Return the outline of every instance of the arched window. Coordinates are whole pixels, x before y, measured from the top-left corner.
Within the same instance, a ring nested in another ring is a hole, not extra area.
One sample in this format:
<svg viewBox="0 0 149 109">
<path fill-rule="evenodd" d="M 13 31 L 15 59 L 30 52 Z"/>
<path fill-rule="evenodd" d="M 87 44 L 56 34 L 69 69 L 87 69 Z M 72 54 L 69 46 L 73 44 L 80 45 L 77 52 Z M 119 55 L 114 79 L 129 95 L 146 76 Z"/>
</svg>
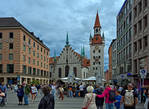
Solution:
<svg viewBox="0 0 149 109">
<path fill-rule="evenodd" d="M 73 72 L 75 76 L 76 78 L 77 76 L 77 68 L 75 67 L 73 68 Z"/>
<path fill-rule="evenodd" d="M 59 68 L 58 76 L 60 79 L 62 75 L 61 74 L 61 68 Z"/>
<path fill-rule="evenodd" d="M 69 68 L 68 64 L 65 68 L 65 77 L 68 77 L 69 72 Z"/>
</svg>

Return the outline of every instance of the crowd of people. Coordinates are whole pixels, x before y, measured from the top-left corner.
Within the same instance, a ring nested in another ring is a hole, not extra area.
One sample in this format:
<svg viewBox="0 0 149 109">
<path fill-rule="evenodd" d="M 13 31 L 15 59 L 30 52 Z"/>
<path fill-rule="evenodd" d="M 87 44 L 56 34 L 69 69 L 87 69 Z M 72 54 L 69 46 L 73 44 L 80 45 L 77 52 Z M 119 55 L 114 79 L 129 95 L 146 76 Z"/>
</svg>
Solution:
<svg viewBox="0 0 149 109">
<path fill-rule="evenodd" d="M 108 84 L 104 85 L 106 86 L 87 84 L 81 84 L 83 83 L 78 84 L 74 83 L 75 84 L 59 84 L 55 82 L 51 84 L 47 85 L 37 85 L 33 84 L 29 85 L 24 82 L 21 84 L 15 85 L 9 89 L 13 90 L 15 94 L 16 93 L 18 100 L 18 105 L 29 105 L 29 97 L 31 98 L 31 102 L 34 103 L 38 94 L 42 95 L 43 97 L 40 102 L 38 108 L 39 109 L 54 109 L 56 99 L 57 100 L 64 100 L 64 96 L 69 97 L 73 99 L 75 97 L 84 97 L 84 101 L 83 104 L 82 109 L 103 109 L 105 103 L 105 105 L 106 109 L 135 109 L 137 104 L 140 103 L 144 103 L 144 107 L 145 109 L 149 109 L 149 93 L 148 89 L 143 88 L 141 89 L 136 88 L 132 83 L 130 83 L 125 87 L 121 87 L 116 85 Z M 0 106 L 3 106 L 7 104 L 7 92 L 8 86 L 4 84 L 4 82 L 3 81 L 0 85 Z"/>
</svg>

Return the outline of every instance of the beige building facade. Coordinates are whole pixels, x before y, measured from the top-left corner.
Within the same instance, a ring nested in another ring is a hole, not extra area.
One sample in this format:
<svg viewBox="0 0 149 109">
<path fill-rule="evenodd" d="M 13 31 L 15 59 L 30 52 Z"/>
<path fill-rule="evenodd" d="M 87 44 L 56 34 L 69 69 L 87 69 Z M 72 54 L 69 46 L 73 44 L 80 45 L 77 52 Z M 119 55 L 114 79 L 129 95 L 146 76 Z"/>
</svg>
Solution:
<svg viewBox="0 0 149 109">
<path fill-rule="evenodd" d="M 33 32 L 30 32 L 21 24 L 14 18 L 10 17 L 11 18 L 0 18 L 0 81 L 4 81 L 6 83 L 10 84 L 19 83 L 17 82 L 21 83 L 25 81 L 28 83 L 32 82 L 34 80 L 39 80 L 40 84 L 44 84 L 49 82 L 49 48 L 45 45 L 43 43 L 40 39 L 35 36 Z"/>
</svg>

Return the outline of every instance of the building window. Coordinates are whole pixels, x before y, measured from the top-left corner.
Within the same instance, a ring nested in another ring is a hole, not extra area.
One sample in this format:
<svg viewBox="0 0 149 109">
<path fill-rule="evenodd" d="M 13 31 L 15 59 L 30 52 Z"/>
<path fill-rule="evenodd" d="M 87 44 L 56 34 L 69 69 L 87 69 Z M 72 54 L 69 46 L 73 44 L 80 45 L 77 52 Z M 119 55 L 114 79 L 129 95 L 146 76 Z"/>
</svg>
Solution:
<svg viewBox="0 0 149 109">
<path fill-rule="evenodd" d="M 144 8 L 146 8 L 148 4 L 148 0 L 144 0 Z"/>
<path fill-rule="evenodd" d="M 134 18 L 138 17 L 137 16 L 137 5 L 134 9 Z"/>
<path fill-rule="evenodd" d="M 43 57 L 41 54 L 41 59 L 42 61 Z"/>
<path fill-rule="evenodd" d="M 48 55 L 48 50 L 47 52 L 47 57 Z"/>
<path fill-rule="evenodd" d="M 93 53 L 95 53 L 95 50 L 93 50 Z"/>
<path fill-rule="evenodd" d="M 39 58 L 39 53 L 37 53 L 37 58 Z"/>
<path fill-rule="evenodd" d="M 41 76 L 43 76 L 43 70 L 41 70 Z"/>
<path fill-rule="evenodd" d="M 39 45 L 37 45 L 37 50 L 39 50 Z"/>
<path fill-rule="evenodd" d="M 36 68 L 33 68 L 33 75 L 36 75 Z"/>
<path fill-rule="evenodd" d="M 138 51 L 137 50 L 137 42 L 135 42 L 134 45 L 134 52 Z"/>
<path fill-rule="evenodd" d="M 24 34 L 23 39 L 25 42 L 26 40 L 26 36 Z"/>
<path fill-rule="evenodd" d="M 0 39 L 2 39 L 2 33 L 0 31 Z"/>
<path fill-rule="evenodd" d="M 142 47 L 142 40 L 140 38 L 139 43 L 139 48 L 141 51 Z"/>
<path fill-rule="evenodd" d="M 148 19 L 147 14 L 144 18 L 144 30 L 148 25 Z"/>
<path fill-rule="evenodd" d="M 9 49 L 13 49 L 13 43 L 9 43 Z"/>
<path fill-rule="evenodd" d="M 0 64 L 0 73 L 3 73 L 3 64 Z"/>
<path fill-rule="evenodd" d="M 98 52 L 100 53 L 100 49 Z"/>
<path fill-rule="evenodd" d="M 148 36 L 146 36 L 142 39 L 144 39 L 144 47 L 147 47 L 148 45 Z"/>
<path fill-rule="evenodd" d="M 77 76 L 77 68 L 75 67 L 73 68 L 73 72 L 75 76 L 76 78 Z"/>
<path fill-rule="evenodd" d="M 33 46 L 35 49 L 35 42 L 33 42 Z"/>
<path fill-rule="evenodd" d="M 143 30 L 142 29 L 142 20 L 140 20 L 139 23 L 139 31 Z"/>
<path fill-rule="evenodd" d="M 101 64 L 99 61 L 99 66 Z"/>
<path fill-rule="evenodd" d="M 42 51 L 42 46 L 41 48 L 41 53 Z"/>
<path fill-rule="evenodd" d="M 39 66 L 39 61 L 37 61 L 37 66 Z"/>
<path fill-rule="evenodd" d="M 32 74 L 32 67 L 28 67 L 28 73 L 31 74 Z"/>
<path fill-rule="evenodd" d="M 33 56 L 35 56 L 35 51 L 33 51 Z"/>
<path fill-rule="evenodd" d="M 134 27 L 134 34 L 137 34 L 137 24 L 135 24 Z"/>
<path fill-rule="evenodd" d="M 129 16 L 129 24 L 131 24 L 132 20 L 132 13 L 130 13 Z"/>
<path fill-rule="evenodd" d="M 65 69 L 65 77 L 68 77 L 69 71 L 69 66 L 66 66 Z"/>
<path fill-rule="evenodd" d="M 0 54 L 0 62 L 2 59 L 2 54 Z"/>
<path fill-rule="evenodd" d="M 23 62 L 27 61 L 26 60 L 26 58 L 24 54 L 23 56 Z"/>
<path fill-rule="evenodd" d="M 27 46 L 23 45 L 23 50 L 26 51 L 26 47 Z"/>
<path fill-rule="evenodd" d="M 10 32 L 9 34 L 9 38 L 12 39 L 13 39 L 13 32 Z"/>
<path fill-rule="evenodd" d="M 28 53 L 31 54 L 31 48 L 28 48 Z"/>
<path fill-rule="evenodd" d="M 41 68 L 43 66 L 41 61 Z"/>
<path fill-rule="evenodd" d="M 9 60 L 13 60 L 13 54 L 11 52 L 9 55 Z"/>
<path fill-rule="evenodd" d="M 28 43 L 30 46 L 31 41 L 32 40 L 28 39 Z"/>
<path fill-rule="evenodd" d="M 142 1 L 140 1 L 138 5 L 139 7 L 139 13 L 141 13 L 142 9 Z"/>
<path fill-rule="evenodd" d="M 98 70 L 97 66 L 96 69 L 97 70 Z"/>
<path fill-rule="evenodd" d="M 7 72 L 10 73 L 14 73 L 14 64 L 7 64 Z"/>
<path fill-rule="evenodd" d="M 2 43 L 0 43 L 0 49 L 2 49 Z"/>
<path fill-rule="evenodd" d="M 35 59 L 33 59 L 33 63 L 35 66 Z"/>
<path fill-rule="evenodd" d="M 62 76 L 61 72 L 61 68 L 59 68 L 58 77 L 61 78 Z"/>
<path fill-rule="evenodd" d="M 29 56 L 28 61 L 29 65 L 30 64 L 31 60 Z"/>
<path fill-rule="evenodd" d="M 27 73 L 26 70 L 26 65 L 23 65 L 23 73 L 26 74 Z"/>
<path fill-rule="evenodd" d="M 93 62 L 93 65 L 95 65 L 95 62 Z"/>
</svg>

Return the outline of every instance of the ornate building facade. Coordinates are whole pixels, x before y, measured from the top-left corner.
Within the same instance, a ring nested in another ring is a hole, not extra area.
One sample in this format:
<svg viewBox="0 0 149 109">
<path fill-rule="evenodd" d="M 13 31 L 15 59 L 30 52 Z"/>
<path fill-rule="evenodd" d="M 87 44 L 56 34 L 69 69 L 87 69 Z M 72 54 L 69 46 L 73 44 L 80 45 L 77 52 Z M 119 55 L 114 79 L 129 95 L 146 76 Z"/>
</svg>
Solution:
<svg viewBox="0 0 149 109">
<path fill-rule="evenodd" d="M 59 57 L 56 57 L 56 54 L 55 56 L 50 58 L 50 63 L 49 61 L 50 67 L 50 74 L 51 74 L 53 79 L 64 78 L 64 77 L 68 77 L 70 73 L 73 73 L 74 76 L 83 79 L 89 77 L 94 76 L 96 77 L 97 83 L 101 83 L 103 78 L 104 78 L 104 33 L 102 37 L 101 34 L 101 28 L 99 19 L 98 12 L 97 13 L 96 18 L 94 26 L 94 34 L 93 38 L 90 34 L 90 40 L 89 38 L 90 44 L 90 59 L 87 59 L 85 56 L 85 52 L 84 48 L 85 47 L 81 48 L 81 54 L 80 54 L 73 50 L 69 43 L 68 37 L 68 33 L 66 39 L 66 44 L 61 53 Z M 51 68 L 52 66 L 52 70 Z"/>
</svg>

